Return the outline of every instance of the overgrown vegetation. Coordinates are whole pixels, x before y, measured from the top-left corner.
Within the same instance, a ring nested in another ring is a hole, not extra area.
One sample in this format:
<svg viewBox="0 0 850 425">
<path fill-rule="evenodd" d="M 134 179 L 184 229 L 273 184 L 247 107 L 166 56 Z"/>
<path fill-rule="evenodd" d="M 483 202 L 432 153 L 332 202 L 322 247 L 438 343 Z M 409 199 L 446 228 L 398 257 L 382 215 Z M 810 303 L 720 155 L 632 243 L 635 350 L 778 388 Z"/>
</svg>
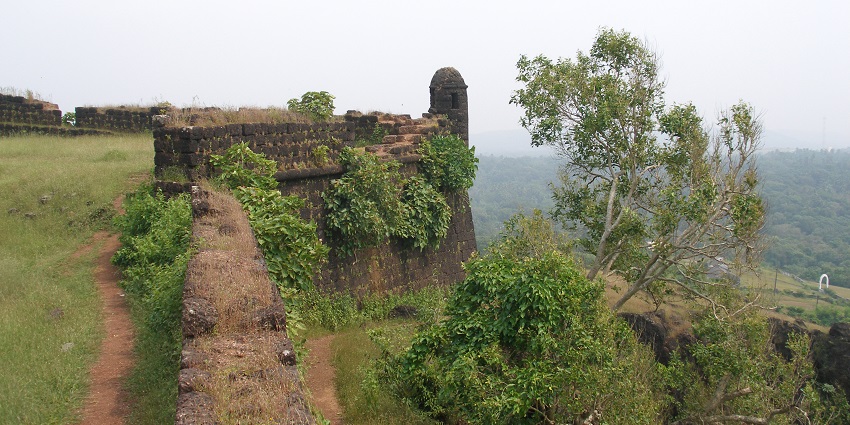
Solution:
<svg viewBox="0 0 850 425">
<path fill-rule="evenodd" d="M 487 255 L 467 262 L 468 279 L 454 287 L 445 311 L 445 319 L 420 331 L 407 348 L 383 344 L 383 356 L 374 372 L 378 381 L 383 382 L 405 403 L 440 421 L 454 423 L 666 423 L 687 424 L 710 423 L 795 423 L 800 420 L 816 423 L 842 423 L 850 411 L 841 391 L 814 382 L 808 336 L 791 333 L 788 346 L 793 354 L 789 362 L 772 350 L 766 318 L 747 308 L 741 292 L 718 286 L 712 296 L 724 305 L 737 309 L 735 314 L 720 314 L 710 307 L 688 304 L 695 312 L 695 341 L 679 350 L 668 364 L 657 364 L 648 349 L 636 342 L 634 334 L 623 321 L 613 315 L 602 297 L 603 283 L 588 281 L 569 257 L 569 248 L 539 211 L 531 216 L 519 215 L 509 221 L 498 242 Z"/>
<path fill-rule="evenodd" d="M 223 156 L 211 155 L 211 161 L 220 172 L 216 178 L 234 191 L 234 195 L 247 211 L 249 220 L 265 259 L 270 276 L 274 282 L 281 287 L 308 290 L 313 288 L 312 280 L 319 266 L 327 259 L 328 249 L 320 241 L 316 233 L 316 224 L 305 221 L 300 216 L 299 211 L 304 205 L 303 199 L 294 196 L 284 197 L 277 188 L 277 182 L 273 176 L 277 168 L 275 161 L 266 159 L 265 155 L 254 153 L 244 142 L 231 146 Z"/>
<path fill-rule="evenodd" d="M 569 256 L 549 245 L 542 251 L 528 248 L 533 240 L 525 239 L 547 228 L 539 216 L 517 218 L 512 229 L 503 235 L 501 247 L 466 264 L 467 278 L 454 287 L 445 312 L 447 318 L 419 333 L 410 348 L 398 355 L 388 351 L 380 366 L 381 380 L 387 383 L 401 399 L 441 421 L 475 423 L 592 423 L 603 419 L 607 423 L 657 423 L 661 406 L 654 390 L 656 379 L 651 353 L 637 342 L 628 326 L 613 315 L 602 297 L 603 283 L 588 281 Z M 553 235 L 546 235 L 551 242 L 558 239 Z"/>
<path fill-rule="evenodd" d="M 356 249 L 378 245 L 394 235 L 404 219 L 404 207 L 401 200 L 401 186 L 403 179 L 398 171 L 400 164 L 395 161 L 382 162 L 376 155 L 357 151 L 350 148 L 343 148 L 337 161 L 347 170 L 341 178 L 332 181 L 329 189 L 322 194 L 327 212 L 327 226 L 329 233 L 341 251 L 347 255 L 352 255 Z"/>
<path fill-rule="evenodd" d="M 677 352 L 668 365 L 659 365 L 668 396 L 668 419 L 675 424 L 728 423 L 843 423 L 850 414 L 846 400 L 843 395 L 814 381 L 814 372 L 809 351 L 811 343 L 807 335 L 791 333 L 787 343 L 792 358 L 786 359 L 769 347 L 771 336 L 765 318 L 753 310 L 740 310 L 740 316 L 720 319 L 709 308 L 697 314 L 694 323 L 694 332 L 697 342 Z M 724 296 L 728 305 L 741 305 L 740 294 L 727 292 Z"/>
<path fill-rule="evenodd" d="M 210 162 L 215 168 L 217 178 L 232 189 L 239 187 L 253 187 L 266 190 L 271 190 L 277 188 L 277 182 L 274 178 L 274 174 L 277 170 L 277 165 L 275 161 L 267 159 L 263 154 L 254 153 L 244 141 L 228 148 L 223 155 L 210 155 Z"/>
<path fill-rule="evenodd" d="M 127 385 L 135 402 L 129 422 L 155 424 L 173 421 L 175 413 L 177 392 L 176 385 L 182 339 L 181 328 L 182 289 L 188 261 L 191 255 L 190 244 L 192 214 L 188 196 L 184 194 L 167 200 L 148 184 L 144 184 L 124 201 L 125 215 L 116 217 L 115 224 L 121 235 L 122 246 L 112 259 L 123 271 L 121 285 L 128 297 L 136 330 L 136 363 Z"/>
<path fill-rule="evenodd" d="M 276 189 L 265 189 L 241 186 L 234 189 L 234 194 L 248 214 L 248 218 L 264 257 L 270 277 L 279 285 L 302 290 L 313 290 L 313 277 L 327 257 L 328 249 L 317 237 L 315 223 L 304 221 L 300 215 L 300 210 L 304 205 L 303 199 L 296 197 L 285 197 Z"/>
<path fill-rule="evenodd" d="M 341 178 L 332 181 L 331 186 L 323 195 L 327 212 L 327 226 L 339 249 L 346 255 L 352 255 L 357 249 L 376 246 L 394 237 L 407 241 L 413 246 L 421 250 L 439 247 L 440 241 L 446 236 L 452 213 L 446 199 L 446 194 L 465 190 L 471 187 L 476 172 L 478 159 L 474 157 L 474 148 L 467 148 L 463 140 L 453 135 L 439 135 L 421 145 L 423 177 L 415 176 L 404 178 L 398 171 L 400 164 L 395 161 L 383 161 L 375 155 L 345 147 L 340 154 L 339 161 L 347 170 Z"/>
<path fill-rule="evenodd" d="M 88 393 L 88 370 L 96 358 L 103 331 L 99 297 L 94 284 L 94 261 L 101 245 L 91 239 L 95 231 L 110 228 L 111 218 L 115 212 L 111 202 L 127 188 L 130 176 L 148 172 L 153 151 L 148 135 L 124 135 L 117 137 L 85 136 L 72 139 L 30 135 L 0 138 L 0 274 L 0 363 L 3 374 L 0 385 L 0 423 L 35 424 L 76 422 L 84 400 Z M 81 250 L 82 246 L 90 244 L 92 249 Z"/>
<path fill-rule="evenodd" d="M 325 91 L 317 92 L 310 91 L 303 94 L 300 100 L 294 98 L 287 101 L 287 107 L 291 110 L 304 114 L 315 121 L 324 121 L 328 120 L 333 116 L 334 108 L 333 101 L 336 97 Z"/>
<path fill-rule="evenodd" d="M 379 123 L 375 123 L 372 132 L 368 136 L 356 139 L 355 142 L 355 147 L 362 147 L 374 145 L 382 143 L 383 139 L 389 132 Z"/>
<path fill-rule="evenodd" d="M 422 156 L 422 172 L 425 177 L 433 186 L 442 191 L 447 192 L 464 191 L 472 187 L 477 169 L 479 160 L 475 156 L 475 147 L 466 147 L 466 143 L 459 137 L 452 134 L 437 135 L 428 140 L 422 142 L 419 151 Z"/>
</svg>

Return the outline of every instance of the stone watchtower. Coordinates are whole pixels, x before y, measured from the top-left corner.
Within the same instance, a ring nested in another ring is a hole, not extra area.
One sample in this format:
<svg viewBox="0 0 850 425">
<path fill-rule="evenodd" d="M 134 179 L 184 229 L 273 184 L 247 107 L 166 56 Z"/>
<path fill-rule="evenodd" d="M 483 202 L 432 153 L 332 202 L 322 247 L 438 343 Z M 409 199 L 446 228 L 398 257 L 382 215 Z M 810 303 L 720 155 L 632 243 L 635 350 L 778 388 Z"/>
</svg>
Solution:
<svg viewBox="0 0 850 425">
<path fill-rule="evenodd" d="M 443 114 L 448 117 L 450 130 L 468 143 L 469 139 L 468 122 L 468 106 L 467 87 L 461 74 L 454 67 L 444 67 L 435 72 L 430 84 L 430 107 L 428 112 L 432 114 Z"/>
</svg>

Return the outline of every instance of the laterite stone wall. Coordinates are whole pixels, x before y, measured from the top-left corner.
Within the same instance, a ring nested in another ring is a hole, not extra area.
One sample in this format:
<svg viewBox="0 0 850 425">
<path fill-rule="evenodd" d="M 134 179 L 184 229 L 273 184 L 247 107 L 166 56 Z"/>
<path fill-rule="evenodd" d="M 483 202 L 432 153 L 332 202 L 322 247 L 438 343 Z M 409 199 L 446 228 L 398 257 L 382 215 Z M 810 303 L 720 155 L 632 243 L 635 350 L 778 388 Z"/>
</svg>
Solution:
<svg viewBox="0 0 850 425">
<path fill-rule="evenodd" d="M 161 113 L 163 108 L 157 107 L 140 108 L 122 107 L 109 108 L 87 107 L 75 107 L 76 125 L 78 127 L 101 129 L 128 132 L 140 132 L 152 130 L 152 117 Z"/>
<path fill-rule="evenodd" d="M 35 100 L 29 100 L 25 97 L 0 94 L 0 122 L 24 124 L 57 126 L 61 125 L 61 112 L 56 104 Z"/>
<path fill-rule="evenodd" d="M 331 249 L 329 261 L 314 279 L 316 286 L 325 291 L 348 292 L 360 295 L 372 292 L 402 291 L 436 285 L 449 285 L 464 279 L 462 264 L 475 251 L 475 237 L 468 193 L 451 194 L 447 199 L 453 213 L 447 236 L 438 249 L 419 250 L 394 239 L 383 246 L 358 250 L 353 256 L 342 255 L 326 232 L 323 193 L 345 170 L 335 162 L 343 146 L 355 146 L 356 141 L 370 138 L 379 126 L 386 134 L 382 140 L 364 148 L 385 160 L 395 160 L 402 164 L 401 173 L 407 176 L 419 173 L 418 145 L 430 135 L 454 131 L 466 139 L 468 126 L 466 85 L 458 72 L 452 68 L 442 68 L 431 81 L 431 110 L 420 118 L 379 113 L 362 114 L 353 110 L 333 122 L 308 124 L 295 122 L 272 124 L 248 123 L 206 127 L 169 127 L 156 120 L 154 125 L 155 171 L 159 178 L 179 172 L 192 182 L 211 176 L 210 155 L 221 154 L 232 145 L 245 141 L 254 152 L 261 152 L 278 163 L 280 171 L 276 175 L 282 194 L 302 197 L 307 203 L 301 212 L 303 218 L 316 222 L 318 235 Z M 320 145 L 328 148 L 327 163 L 315 151 Z"/>
</svg>

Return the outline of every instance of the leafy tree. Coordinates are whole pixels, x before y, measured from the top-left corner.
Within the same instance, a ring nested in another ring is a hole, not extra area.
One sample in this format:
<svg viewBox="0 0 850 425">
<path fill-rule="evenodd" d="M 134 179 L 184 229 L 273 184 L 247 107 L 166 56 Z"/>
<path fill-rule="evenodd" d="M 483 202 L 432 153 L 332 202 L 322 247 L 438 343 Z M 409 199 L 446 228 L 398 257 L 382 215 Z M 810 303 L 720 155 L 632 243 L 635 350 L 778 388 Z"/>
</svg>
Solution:
<svg viewBox="0 0 850 425">
<path fill-rule="evenodd" d="M 569 254 L 571 249 L 571 243 L 567 240 L 566 236 L 555 231 L 553 223 L 545 218 L 541 210 L 534 209 L 531 216 L 527 216 L 523 213 L 516 213 L 504 223 L 504 228 L 490 252 L 497 253 L 517 258 L 540 258 L 544 253 L 558 251 L 565 254 Z"/>
<path fill-rule="evenodd" d="M 702 289 L 706 280 L 701 277 L 708 262 L 718 261 L 733 266 L 752 266 L 762 249 L 760 231 L 764 218 L 764 206 L 757 192 L 758 178 L 753 160 L 763 128 L 749 105 L 741 102 L 719 116 L 719 131 L 711 138 L 693 104 L 664 107 L 662 82 L 658 76 L 658 59 L 646 45 L 627 33 L 602 29 L 588 54 L 579 52 L 575 60 L 520 57 L 518 80 L 526 86 L 513 94 L 511 102 L 524 108 L 523 126 L 531 132 L 533 146 L 551 145 L 564 161 L 561 177 L 562 187 L 555 188 L 553 216 L 568 225 L 581 227 L 587 232 L 578 245 L 593 256 L 587 275 L 591 280 L 603 271 L 623 275 L 629 286 L 613 308 L 617 310 L 636 293 L 650 290 L 662 293 L 672 284 L 694 297 L 712 300 Z"/>
</svg>

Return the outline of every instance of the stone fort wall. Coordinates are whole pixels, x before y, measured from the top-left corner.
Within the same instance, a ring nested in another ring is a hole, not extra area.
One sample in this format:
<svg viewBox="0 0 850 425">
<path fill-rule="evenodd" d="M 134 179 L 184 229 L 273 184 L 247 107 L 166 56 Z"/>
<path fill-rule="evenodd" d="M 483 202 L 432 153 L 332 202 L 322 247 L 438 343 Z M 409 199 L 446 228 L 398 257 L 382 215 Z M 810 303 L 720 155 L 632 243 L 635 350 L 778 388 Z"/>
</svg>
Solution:
<svg viewBox="0 0 850 425">
<path fill-rule="evenodd" d="M 378 247 L 359 250 L 352 256 L 342 256 L 326 236 L 324 203 L 321 195 L 345 170 L 334 162 L 343 147 L 350 146 L 372 134 L 377 125 L 388 134 L 378 143 L 364 148 L 386 160 L 396 160 L 402 164 L 401 172 L 408 176 L 419 173 L 417 148 L 423 139 L 441 132 L 454 132 L 468 141 L 468 106 L 465 82 L 454 68 L 443 68 L 435 74 L 430 86 L 431 108 L 422 118 L 378 113 L 367 114 L 351 111 L 334 121 L 325 123 L 248 123 L 213 126 L 173 127 L 163 124 L 154 127 L 155 170 L 158 177 L 180 173 L 192 181 L 211 176 L 209 157 L 213 154 L 221 154 L 230 146 L 244 141 L 253 149 L 278 162 L 280 171 L 275 176 L 284 195 L 297 195 L 307 200 L 301 216 L 317 223 L 319 237 L 332 248 L 328 263 L 314 280 L 317 287 L 326 291 L 347 291 L 355 294 L 416 289 L 433 285 L 450 285 L 464 278 L 462 262 L 466 261 L 475 249 L 475 235 L 468 195 L 464 193 L 450 195 L 447 200 L 453 212 L 448 234 L 438 249 L 419 250 L 394 241 Z M 324 163 L 315 149 L 320 146 L 327 146 L 329 162 Z"/>
<path fill-rule="evenodd" d="M 36 125 L 40 125 L 57 126 L 61 125 L 61 112 L 56 104 L 37 100 L 33 100 L 20 96 L 13 96 L 0 94 L 0 122 Z"/>
<path fill-rule="evenodd" d="M 152 130 L 152 117 L 168 111 L 158 106 L 147 107 L 136 107 L 119 106 L 115 107 L 76 107 L 75 110 L 76 127 L 110 130 L 124 132 L 140 132 Z"/>
</svg>

